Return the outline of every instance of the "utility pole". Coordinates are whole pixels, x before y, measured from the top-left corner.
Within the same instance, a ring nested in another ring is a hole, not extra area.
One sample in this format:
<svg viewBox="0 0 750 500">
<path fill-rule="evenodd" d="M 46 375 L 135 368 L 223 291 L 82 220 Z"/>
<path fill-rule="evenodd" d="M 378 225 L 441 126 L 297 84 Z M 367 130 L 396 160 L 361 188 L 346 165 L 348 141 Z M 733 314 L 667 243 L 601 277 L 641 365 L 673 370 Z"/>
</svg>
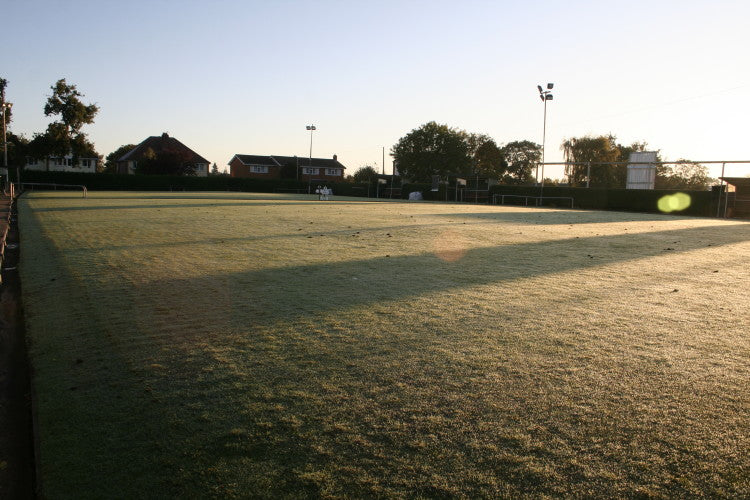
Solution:
<svg viewBox="0 0 750 500">
<path fill-rule="evenodd" d="M 3 141 L 3 164 L 5 171 L 5 175 L 8 175 L 8 180 L 10 183 L 10 177 L 8 171 L 8 156 L 7 151 L 8 147 L 7 136 L 7 130 L 6 115 L 8 110 L 12 107 L 12 103 L 6 103 L 5 98 L 5 85 L 7 81 L 3 80 L 0 84 L 0 105 L 2 108 L 2 119 Z M 19 183 L 20 181 L 20 169 L 19 171 Z"/>
</svg>

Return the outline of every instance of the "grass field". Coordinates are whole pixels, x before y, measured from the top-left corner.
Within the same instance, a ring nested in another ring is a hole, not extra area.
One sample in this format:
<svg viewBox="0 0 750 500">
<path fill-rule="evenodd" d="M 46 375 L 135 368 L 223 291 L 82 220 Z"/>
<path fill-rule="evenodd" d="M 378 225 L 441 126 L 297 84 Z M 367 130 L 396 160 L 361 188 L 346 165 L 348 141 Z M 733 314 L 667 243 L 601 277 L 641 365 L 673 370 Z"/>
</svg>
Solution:
<svg viewBox="0 0 750 500">
<path fill-rule="evenodd" d="M 100 193 L 34 193 L 19 199 L 23 294 L 38 412 L 42 488 L 48 498 L 250 497 L 628 497 L 750 497 L 750 223 L 653 215 L 469 205 L 338 200 L 330 202 L 275 195 Z"/>
</svg>

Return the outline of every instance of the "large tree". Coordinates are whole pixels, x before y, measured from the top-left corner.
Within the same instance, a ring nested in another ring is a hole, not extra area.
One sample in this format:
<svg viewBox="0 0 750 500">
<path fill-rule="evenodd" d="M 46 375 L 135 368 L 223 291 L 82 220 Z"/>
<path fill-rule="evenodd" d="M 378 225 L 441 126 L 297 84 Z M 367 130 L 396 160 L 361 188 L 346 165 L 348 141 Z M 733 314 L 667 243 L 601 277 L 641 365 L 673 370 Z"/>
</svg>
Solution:
<svg viewBox="0 0 750 500">
<path fill-rule="evenodd" d="M 99 110 L 98 106 L 94 104 L 84 104 L 81 99 L 83 95 L 77 89 L 75 85 L 68 84 L 65 79 L 60 79 L 51 87 L 52 93 L 48 98 L 44 108 L 45 116 L 57 116 L 58 120 L 51 122 L 43 134 L 36 134 L 31 145 L 31 153 L 40 158 L 47 156 L 64 156 L 71 153 L 74 158 L 83 157 L 94 157 L 98 156 L 93 145 L 82 131 L 84 125 L 93 123 L 95 117 Z"/>
<path fill-rule="evenodd" d="M 439 175 L 444 177 L 450 175 L 469 175 L 471 171 L 471 159 L 465 137 L 465 133 L 441 124 L 432 121 L 410 132 L 399 140 L 397 144 L 393 146 L 392 151 L 399 173 L 406 178 L 420 182 L 426 182 L 430 180 L 432 175 Z"/>
<path fill-rule="evenodd" d="M 541 145 L 525 140 L 523 141 L 513 141 L 506 144 L 500 149 L 507 166 L 506 175 L 501 179 L 504 184 L 522 184 L 531 183 L 535 180 L 532 174 L 533 169 L 539 164 L 541 157 Z"/>
</svg>

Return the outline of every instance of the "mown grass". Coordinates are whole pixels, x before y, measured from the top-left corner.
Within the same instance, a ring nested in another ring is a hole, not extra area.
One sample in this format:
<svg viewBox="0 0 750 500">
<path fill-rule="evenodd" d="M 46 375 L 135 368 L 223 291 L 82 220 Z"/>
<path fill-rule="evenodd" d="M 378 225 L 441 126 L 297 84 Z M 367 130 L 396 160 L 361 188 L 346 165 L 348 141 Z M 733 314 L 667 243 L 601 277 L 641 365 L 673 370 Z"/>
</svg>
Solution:
<svg viewBox="0 0 750 500">
<path fill-rule="evenodd" d="M 117 497 L 525 497 L 592 496 L 596 497 L 750 496 L 750 342 L 749 287 L 750 223 L 651 215 L 424 203 L 323 202 L 271 195 L 92 193 L 84 201 L 79 194 L 35 193 L 20 199 L 23 293 L 37 402 L 42 487 L 48 498 Z"/>
</svg>

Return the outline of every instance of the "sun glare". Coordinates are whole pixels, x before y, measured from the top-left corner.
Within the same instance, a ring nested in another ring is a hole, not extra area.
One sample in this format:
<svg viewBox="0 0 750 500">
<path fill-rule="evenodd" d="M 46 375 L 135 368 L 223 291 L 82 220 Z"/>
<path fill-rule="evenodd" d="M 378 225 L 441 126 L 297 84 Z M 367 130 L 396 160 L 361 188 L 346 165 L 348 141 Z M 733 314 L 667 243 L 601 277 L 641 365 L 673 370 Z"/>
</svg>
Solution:
<svg viewBox="0 0 750 500">
<path fill-rule="evenodd" d="M 658 208 L 661 212 L 668 213 L 676 211 L 681 211 L 687 209 L 691 203 L 691 197 L 687 194 L 681 192 L 670 195 L 666 195 L 658 201 Z"/>
</svg>

